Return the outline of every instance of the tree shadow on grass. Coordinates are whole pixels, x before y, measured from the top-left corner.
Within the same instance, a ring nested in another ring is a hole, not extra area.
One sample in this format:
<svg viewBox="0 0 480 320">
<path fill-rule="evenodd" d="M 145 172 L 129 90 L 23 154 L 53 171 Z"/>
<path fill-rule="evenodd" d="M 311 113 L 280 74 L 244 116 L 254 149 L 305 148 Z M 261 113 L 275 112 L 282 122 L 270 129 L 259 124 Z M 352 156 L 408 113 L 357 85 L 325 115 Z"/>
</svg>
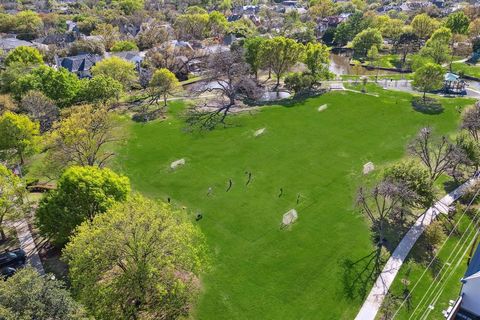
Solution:
<svg viewBox="0 0 480 320">
<path fill-rule="evenodd" d="M 347 298 L 353 300 L 357 299 L 362 300 L 364 299 L 376 278 L 380 274 L 383 263 L 381 256 L 381 248 L 376 249 L 366 256 L 355 261 L 352 259 L 346 258 L 340 262 L 342 273 L 342 279 L 343 291 Z"/>
<path fill-rule="evenodd" d="M 428 98 L 424 99 L 420 97 L 414 97 L 412 100 L 412 106 L 414 110 L 421 113 L 430 115 L 434 115 L 441 114 L 444 110 L 443 106 L 441 104 L 438 100 L 432 98 Z"/>
</svg>

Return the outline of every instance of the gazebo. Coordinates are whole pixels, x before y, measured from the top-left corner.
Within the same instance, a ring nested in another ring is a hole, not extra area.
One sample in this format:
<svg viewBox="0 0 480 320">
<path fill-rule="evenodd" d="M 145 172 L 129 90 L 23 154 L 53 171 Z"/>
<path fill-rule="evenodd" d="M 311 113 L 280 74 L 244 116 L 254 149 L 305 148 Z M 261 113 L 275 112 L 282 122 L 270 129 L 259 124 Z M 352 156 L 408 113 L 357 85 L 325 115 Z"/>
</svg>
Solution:
<svg viewBox="0 0 480 320">
<path fill-rule="evenodd" d="M 447 94 L 465 94 L 465 81 L 460 78 L 460 76 L 450 72 L 449 72 L 445 74 L 444 79 L 444 92 Z"/>
</svg>

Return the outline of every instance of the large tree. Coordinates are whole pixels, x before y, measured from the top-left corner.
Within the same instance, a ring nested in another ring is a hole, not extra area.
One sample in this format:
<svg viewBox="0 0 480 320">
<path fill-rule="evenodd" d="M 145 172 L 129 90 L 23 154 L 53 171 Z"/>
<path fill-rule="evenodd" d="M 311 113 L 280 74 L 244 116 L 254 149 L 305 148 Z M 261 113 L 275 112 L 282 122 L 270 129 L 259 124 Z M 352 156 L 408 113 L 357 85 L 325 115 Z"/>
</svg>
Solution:
<svg viewBox="0 0 480 320">
<path fill-rule="evenodd" d="M 123 85 L 118 81 L 108 76 L 106 76 L 101 74 L 96 76 L 91 79 L 86 81 L 80 93 L 80 100 L 90 103 L 100 103 L 104 105 L 108 104 L 110 102 L 118 101 L 123 91 Z"/>
<path fill-rule="evenodd" d="M 65 117 L 54 125 L 54 129 L 50 137 L 48 149 L 47 161 L 57 164 L 60 168 L 64 168 L 70 165 L 81 165 L 98 166 L 103 167 L 106 163 L 114 154 L 105 148 L 108 144 L 116 140 L 113 133 L 114 123 L 107 111 L 105 107 L 94 107 L 90 105 L 84 105 L 75 107 L 68 111 Z"/>
<path fill-rule="evenodd" d="M 426 102 L 426 93 L 433 90 L 437 90 L 441 89 L 443 85 L 444 69 L 440 65 L 432 63 L 426 63 L 424 66 L 419 68 L 415 71 L 412 85 L 416 88 L 423 92 L 423 98 L 425 104 Z"/>
<path fill-rule="evenodd" d="M 258 72 L 262 66 L 261 48 L 265 39 L 257 36 L 258 37 L 250 37 L 244 40 L 245 60 L 249 64 L 251 72 L 255 75 L 255 78 L 258 78 Z"/>
<path fill-rule="evenodd" d="M 365 57 L 372 46 L 377 46 L 377 49 L 381 47 L 383 43 L 383 39 L 381 33 L 376 29 L 371 28 L 367 28 L 355 36 L 352 43 L 352 47 L 357 55 Z"/>
<path fill-rule="evenodd" d="M 4 63 L 7 67 L 14 63 L 20 63 L 24 65 L 34 65 L 43 63 L 43 58 L 39 51 L 35 48 L 30 47 L 26 46 L 19 46 L 9 52 L 5 58 Z"/>
<path fill-rule="evenodd" d="M 305 56 L 304 61 L 309 70 L 310 74 L 316 79 L 324 78 L 328 78 L 329 74 L 329 50 L 327 46 L 323 44 L 317 43 L 308 43 L 305 48 Z"/>
<path fill-rule="evenodd" d="M 385 229 L 390 221 L 405 216 L 405 212 L 409 211 L 409 206 L 415 199 L 415 193 L 411 190 L 402 182 L 396 182 L 388 179 L 380 182 L 370 189 L 363 187 L 358 189 L 356 202 L 357 206 L 362 213 L 370 220 L 377 239 L 377 245 L 379 248 L 383 246 L 386 240 L 385 235 Z"/>
<path fill-rule="evenodd" d="M 49 319 L 75 320 L 88 319 L 84 309 L 72 297 L 61 281 L 53 279 L 53 275 L 41 276 L 35 269 L 28 267 L 18 271 L 11 277 L 4 281 L 0 281 L 0 317 L 5 320 Z"/>
<path fill-rule="evenodd" d="M 173 94 L 177 92 L 181 87 L 180 83 L 176 77 L 172 72 L 164 68 L 162 68 L 155 71 L 149 84 L 149 94 L 152 98 L 152 102 L 157 103 L 160 98 L 163 98 L 164 106 L 165 108 L 167 105 L 167 100 L 168 96 Z"/>
<path fill-rule="evenodd" d="M 168 205 L 148 200 L 136 194 L 126 202 L 115 205 L 104 214 L 98 215 L 91 221 L 82 224 L 64 251 L 69 267 L 69 273 L 75 295 L 94 314 L 96 319 L 175 319 L 187 317 L 199 290 L 199 275 L 207 266 L 206 242 L 199 229 L 192 224 L 183 212 L 175 210 Z"/>
<path fill-rule="evenodd" d="M 130 185 L 127 177 L 121 176 L 106 168 L 73 166 L 67 169 L 62 175 L 58 181 L 56 189 L 48 193 L 40 202 L 36 217 L 36 224 L 41 234 L 57 245 L 62 245 L 66 244 L 74 229 L 84 221 L 89 220 L 93 220 L 95 216 L 108 210 L 116 201 L 125 201 L 130 190 Z"/>
<path fill-rule="evenodd" d="M 244 57 L 243 51 L 229 51 L 214 54 L 210 57 L 208 65 L 208 72 L 206 73 L 202 82 L 198 87 L 194 89 L 199 94 L 206 92 L 213 92 L 218 94 L 218 100 L 214 101 L 210 101 L 211 106 L 197 106 L 190 114 L 188 121 L 191 125 L 200 125 L 200 127 L 207 129 L 212 129 L 219 123 L 225 124 L 225 119 L 232 108 L 238 104 L 239 100 L 246 98 L 256 98 L 261 91 L 253 79 L 250 78 L 250 71 Z"/>
<path fill-rule="evenodd" d="M 21 165 L 23 165 L 26 157 L 32 154 L 38 149 L 39 127 L 38 123 L 33 122 L 25 115 L 19 115 L 9 111 L 8 111 L 0 116 L 0 158 L 4 160 L 9 160 L 13 158 L 18 157 Z"/>
<path fill-rule="evenodd" d="M 276 77 L 276 88 L 279 88 L 281 77 L 291 69 L 297 62 L 301 61 L 304 54 L 304 46 L 292 39 L 291 39 L 280 36 L 265 41 L 261 47 L 261 59 L 268 68 L 272 70 Z"/>
<path fill-rule="evenodd" d="M 422 14 L 416 15 L 412 21 L 411 24 L 412 29 L 413 27 L 413 32 L 421 39 L 425 39 L 429 38 L 438 26 L 439 24 L 440 23 L 423 12 Z"/>
<path fill-rule="evenodd" d="M 430 128 L 425 127 L 421 129 L 417 135 L 409 145 L 408 148 L 408 152 L 422 163 L 428 171 L 429 177 L 433 184 L 441 175 L 447 172 L 447 170 L 455 166 L 459 158 L 457 155 L 458 150 L 445 136 L 439 137 L 435 137 Z"/>
<path fill-rule="evenodd" d="M 43 22 L 39 15 L 35 12 L 30 10 L 26 10 L 18 13 L 15 17 L 15 27 L 14 31 L 16 32 L 19 39 L 28 40 L 32 40 L 39 36 L 43 28 Z"/>
<path fill-rule="evenodd" d="M 0 239 L 2 242 L 5 238 L 5 233 L 3 228 L 3 224 L 6 219 L 16 219 L 24 213 L 24 196 L 26 192 L 26 187 L 22 180 L 2 164 L 0 164 Z"/>
<path fill-rule="evenodd" d="M 91 71 L 93 76 L 97 76 L 101 75 L 109 77 L 119 82 L 123 85 L 125 89 L 129 89 L 137 78 L 137 75 L 135 71 L 135 67 L 134 63 L 125 60 L 116 56 L 112 56 L 101 61 L 92 67 Z"/>
<path fill-rule="evenodd" d="M 19 101 L 23 95 L 30 90 L 37 90 L 43 92 L 46 96 L 55 101 L 59 107 L 64 107 L 69 106 L 74 103 L 81 88 L 81 84 L 76 75 L 63 68 L 56 70 L 50 67 L 43 65 L 18 78 L 13 85 L 13 94 Z"/>
<path fill-rule="evenodd" d="M 417 196 L 412 203 L 413 203 L 422 209 L 430 207 L 434 203 L 435 195 L 433 185 L 428 171 L 416 162 L 411 160 L 409 161 L 402 161 L 389 166 L 384 170 L 384 179 L 403 184 L 410 190 L 414 192 Z"/>
<path fill-rule="evenodd" d="M 467 17 L 463 11 L 459 10 L 451 14 L 449 14 L 445 23 L 446 27 L 450 29 L 454 34 L 465 34 L 467 33 L 470 22 L 469 18 Z"/>
</svg>

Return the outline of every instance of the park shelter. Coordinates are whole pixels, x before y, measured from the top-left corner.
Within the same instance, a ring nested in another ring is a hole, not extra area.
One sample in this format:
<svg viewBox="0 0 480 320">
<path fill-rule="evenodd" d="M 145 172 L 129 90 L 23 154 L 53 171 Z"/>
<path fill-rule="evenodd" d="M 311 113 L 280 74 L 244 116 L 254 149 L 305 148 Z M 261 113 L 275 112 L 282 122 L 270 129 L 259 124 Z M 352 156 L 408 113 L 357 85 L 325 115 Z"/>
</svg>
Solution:
<svg viewBox="0 0 480 320">
<path fill-rule="evenodd" d="M 465 92 L 465 81 L 462 80 L 459 75 L 454 74 L 454 73 L 449 72 L 445 74 L 444 79 L 444 92 L 448 94 L 464 94 Z"/>
</svg>

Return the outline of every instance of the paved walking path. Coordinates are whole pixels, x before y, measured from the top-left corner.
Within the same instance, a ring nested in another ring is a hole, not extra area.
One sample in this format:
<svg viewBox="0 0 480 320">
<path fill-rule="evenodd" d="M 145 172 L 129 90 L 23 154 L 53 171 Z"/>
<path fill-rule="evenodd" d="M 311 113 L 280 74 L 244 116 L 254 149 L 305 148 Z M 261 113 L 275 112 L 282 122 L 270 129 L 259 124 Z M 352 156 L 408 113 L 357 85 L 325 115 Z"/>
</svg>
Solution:
<svg viewBox="0 0 480 320">
<path fill-rule="evenodd" d="M 426 228 L 441 213 L 447 213 L 450 205 L 461 196 L 464 192 L 479 176 L 471 179 L 453 191 L 442 198 L 417 219 L 417 220 L 401 241 L 387 262 L 355 319 L 358 320 L 374 320 L 390 287 L 413 246 Z"/>
<path fill-rule="evenodd" d="M 37 248 L 31 233 L 27 222 L 24 218 L 15 222 L 10 222 L 9 224 L 15 227 L 17 232 L 17 236 L 20 243 L 20 247 L 24 250 L 27 256 L 27 263 L 29 264 L 37 270 L 39 274 L 43 275 L 45 272 L 40 258 L 38 252 Z"/>
</svg>

